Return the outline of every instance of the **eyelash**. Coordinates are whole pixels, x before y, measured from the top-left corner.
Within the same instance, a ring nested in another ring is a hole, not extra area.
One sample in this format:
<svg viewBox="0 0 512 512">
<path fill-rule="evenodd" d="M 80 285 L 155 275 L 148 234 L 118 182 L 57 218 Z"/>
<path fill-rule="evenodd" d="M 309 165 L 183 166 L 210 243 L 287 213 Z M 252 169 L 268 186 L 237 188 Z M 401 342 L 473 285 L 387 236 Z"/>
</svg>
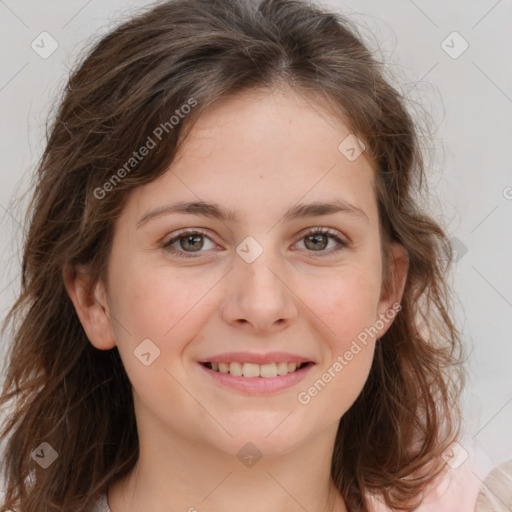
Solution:
<svg viewBox="0 0 512 512">
<path fill-rule="evenodd" d="M 318 252 L 319 257 L 323 257 L 335 254 L 347 247 L 349 244 L 344 240 L 340 238 L 336 231 L 334 231 L 328 228 L 312 228 L 301 237 L 301 241 L 305 237 L 318 234 L 325 235 L 329 235 L 329 237 L 335 240 L 339 245 L 335 248 L 328 251 L 323 250 L 321 251 L 307 251 L 310 252 Z M 199 229 L 195 229 L 193 230 L 186 230 L 181 232 L 163 245 L 163 248 L 169 252 L 184 258 L 195 258 L 200 257 L 194 253 L 187 253 L 186 251 L 178 250 L 170 246 L 184 236 L 201 235 L 210 239 L 207 233 Z M 197 251 L 199 253 L 205 251 Z"/>
</svg>

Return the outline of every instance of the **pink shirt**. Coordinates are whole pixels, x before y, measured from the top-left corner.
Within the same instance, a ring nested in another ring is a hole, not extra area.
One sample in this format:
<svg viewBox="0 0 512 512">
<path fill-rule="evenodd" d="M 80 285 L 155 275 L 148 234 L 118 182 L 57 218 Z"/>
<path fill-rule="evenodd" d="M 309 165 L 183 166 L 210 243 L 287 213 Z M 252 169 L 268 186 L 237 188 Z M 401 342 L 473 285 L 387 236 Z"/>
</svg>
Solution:
<svg viewBox="0 0 512 512">
<path fill-rule="evenodd" d="M 448 470 L 430 491 L 426 493 L 423 502 L 414 512 L 473 512 L 482 483 L 491 470 L 493 465 L 487 454 L 476 446 L 472 439 L 464 438 L 458 443 L 454 443 L 451 450 L 447 450 L 444 460 L 448 463 Z M 374 507 L 371 512 L 393 512 L 379 500 L 374 500 Z"/>
</svg>

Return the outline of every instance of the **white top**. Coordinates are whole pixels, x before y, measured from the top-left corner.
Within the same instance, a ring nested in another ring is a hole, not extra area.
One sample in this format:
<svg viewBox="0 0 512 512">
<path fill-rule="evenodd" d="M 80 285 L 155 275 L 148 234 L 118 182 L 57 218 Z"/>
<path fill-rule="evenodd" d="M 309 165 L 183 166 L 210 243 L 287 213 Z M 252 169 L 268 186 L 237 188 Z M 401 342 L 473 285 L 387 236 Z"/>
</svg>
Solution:
<svg viewBox="0 0 512 512">
<path fill-rule="evenodd" d="M 102 494 L 100 498 L 96 504 L 94 510 L 93 508 L 93 512 L 111 512 L 111 510 L 108 504 L 106 494 Z"/>
</svg>

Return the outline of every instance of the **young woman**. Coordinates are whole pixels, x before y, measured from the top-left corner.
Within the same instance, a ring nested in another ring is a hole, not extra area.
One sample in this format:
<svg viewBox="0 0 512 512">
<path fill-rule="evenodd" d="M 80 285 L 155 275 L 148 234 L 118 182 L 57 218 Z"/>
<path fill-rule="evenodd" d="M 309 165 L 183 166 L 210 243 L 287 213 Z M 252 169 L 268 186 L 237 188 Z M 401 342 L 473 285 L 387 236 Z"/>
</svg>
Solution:
<svg viewBox="0 0 512 512">
<path fill-rule="evenodd" d="M 4 507 L 19 511 L 223 511 L 242 507 L 247 511 L 328 511 L 445 510 L 448 498 L 463 504 L 465 495 L 438 491 L 456 465 L 448 464 L 460 431 L 458 401 L 462 380 L 460 339 L 451 317 L 447 272 L 447 240 L 441 227 L 419 209 L 424 168 L 415 125 L 400 94 L 383 79 L 383 70 L 345 19 L 300 1 L 177 0 L 161 4 L 117 28 L 98 43 L 71 76 L 39 166 L 23 260 L 22 291 L 8 318 L 13 337 L 1 404 L 12 407 L 1 436 L 6 439 Z"/>
</svg>

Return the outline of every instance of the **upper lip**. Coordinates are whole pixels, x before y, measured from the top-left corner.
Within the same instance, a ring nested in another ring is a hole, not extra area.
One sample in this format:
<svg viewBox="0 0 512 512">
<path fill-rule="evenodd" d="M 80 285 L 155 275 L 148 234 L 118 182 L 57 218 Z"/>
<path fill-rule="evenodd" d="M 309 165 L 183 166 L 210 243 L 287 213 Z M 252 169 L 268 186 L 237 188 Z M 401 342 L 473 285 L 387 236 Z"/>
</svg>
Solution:
<svg viewBox="0 0 512 512">
<path fill-rule="evenodd" d="M 284 352 L 255 353 L 253 352 L 229 352 L 207 357 L 197 361 L 200 363 L 204 363 L 213 362 L 217 363 L 232 362 L 262 364 L 285 362 L 294 362 L 299 363 L 313 362 L 312 360 L 298 355 Z"/>
</svg>

